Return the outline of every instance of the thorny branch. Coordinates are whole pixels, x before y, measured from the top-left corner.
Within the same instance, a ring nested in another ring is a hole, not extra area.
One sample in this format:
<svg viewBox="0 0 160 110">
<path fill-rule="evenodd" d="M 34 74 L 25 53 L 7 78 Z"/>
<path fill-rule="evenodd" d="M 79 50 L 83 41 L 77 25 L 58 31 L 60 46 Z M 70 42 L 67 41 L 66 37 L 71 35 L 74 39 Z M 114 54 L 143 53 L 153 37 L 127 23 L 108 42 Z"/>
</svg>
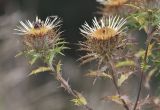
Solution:
<svg viewBox="0 0 160 110">
<path fill-rule="evenodd" d="M 154 31 L 150 33 L 147 32 L 147 36 L 146 47 L 144 58 L 143 61 L 145 66 L 147 62 L 148 51 L 150 43 L 151 42 Z M 141 73 L 139 86 L 138 93 L 135 104 L 133 108 L 133 110 L 136 110 L 139 100 L 142 87 L 143 80 L 144 76 L 144 71 L 142 70 L 143 68 L 140 70 L 140 74 Z"/>
<path fill-rule="evenodd" d="M 116 74 L 116 70 L 112 61 L 113 60 L 109 60 L 109 64 L 112 70 L 111 74 L 114 85 L 119 96 L 122 102 L 125 109 L 128 110 L 129 110 L 129 108 L 127 104 L 123 98 L 121 98 L 121 94 L 119 88 L 117 84 L 116 79 L 114 74 Z"/>
<path fill-rule="evenodd" d="M 62 77 L 61 73 L 57 73 L 53 75 L 57 76 L 56 77 L 57 81 L 59 81 L 61 85 L 61 87 L 65 89 L 65 91 L 66 89 L 68 93 L 74 97 L 77 98 L 79 97 L 75 90 L 74 91 L 68 83 L 68 81 L 67 81 Z M 53 73 L 54 72 L 55 72 L 54 68 L 52 63 L 49 64 L 49 65 Z M 87 109 L 85 110 L 94 110 L 86 104 L 86 105 L 83 106 Z"/>
</svg>

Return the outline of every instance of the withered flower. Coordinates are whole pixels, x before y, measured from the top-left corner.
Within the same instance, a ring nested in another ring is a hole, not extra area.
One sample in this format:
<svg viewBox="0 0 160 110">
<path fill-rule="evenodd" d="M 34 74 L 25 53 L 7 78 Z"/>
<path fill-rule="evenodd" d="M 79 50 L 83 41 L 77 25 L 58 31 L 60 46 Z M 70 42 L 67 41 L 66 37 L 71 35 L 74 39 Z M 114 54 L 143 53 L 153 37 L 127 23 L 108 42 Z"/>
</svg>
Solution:
<svg viewBox="0 0 160 110">
<path fill-rule="evenodd" d="M 59 44 L 63 44 L 62 39 L 60 36 L 61 32 L 59 32 L 59 28 L 61 21 L 57 16 L 50 16 L 52 17 L 47 17 L 45 21 L 42 20 L 37 17 L 36 16 L 36 20 L 33 22 L 27 20 L 24 22 L 20 21 L 20 26 L 17 26 L 17 28 L 13 30 L 17 31 L 16 32 L 15 34 L 22 36 L 23 43 L 25 48 L 24 49 L 24 53 L 30 56 L 35 56 L 46 57 L 44 58 L 50 57 L 50 54 L 56 51 L 60 52 L 61 48 L 62 50 L 61 46 L 59 47 L 58 48 Z"/>
<path fill-rule="evenodd" d="M 125 27 L 124 26 L 126 22 L 126 19 L 115 16 L 116 17 L 110 17 L 106 18 L 104 17 L 100 19 L 100 21 L 99 23 L 95 17 L 93 20 L 93 26 L 89 26 L 88 23 L 85 23 L 80 30 L 83 35 L 86 39 L 86 41 L 80 43 L 81 47 L 81 50 L 84 50 L 88 52 L 87 55 L 84 56 L 79 59 L 83 61 L 82 63 L 84 63 L 88 62 L 92 60 L 98 59 L 102 60 L 103 59 L 107 59 L 111 56 L 112 56 L 115 51 L 116 51 L 125 44 L 124 42 L 126 41 L 125 31 L 123 31 L 127 28 Z"/>
<path fill-rule="evenodd" d="M 96 0 L 102 4 L 106 4 L 110 6 L 118 6 L 122 5 L 128 1 L 129 0 Z"/>
<path fill-rule="evenodd" d="M 96 1 L 100 3 L 104 6 L 101 8 L 101 13 L 104 15 L 108 16 L 113 15 L 124 15 L 130 12 L 131 11 L 130 7 L 126 6 L 125 4 L 129 2 L 131 0 L 98 0 Z"/>
</svg>

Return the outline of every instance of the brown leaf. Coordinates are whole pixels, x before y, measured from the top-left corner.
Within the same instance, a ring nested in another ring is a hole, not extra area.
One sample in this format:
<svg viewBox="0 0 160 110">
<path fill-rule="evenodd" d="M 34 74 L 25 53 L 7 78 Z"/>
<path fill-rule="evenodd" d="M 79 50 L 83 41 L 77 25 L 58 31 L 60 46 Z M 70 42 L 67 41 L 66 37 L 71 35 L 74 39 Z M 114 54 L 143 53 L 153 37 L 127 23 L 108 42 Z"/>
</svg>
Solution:
<svg viewBox="0 0 160 110">
<path fill-rule="evenodd" d="M 85 76 L 90 77 L 95 77 L 93 78 L 100 77 L 104 77 L 112 79 L 111 75 L 109 74 L 104 73 L 106 72 L 96 71 L 90 71 L 89 73 L 85 74 Z"/>
<path fill-rule="evenodd" d="M 122 98 L 127 104 L 131 104 L 131 102 L 128 97 L 129 96 L 123 95 L 124 96 L 115 95 L 113 96 L 106 96 L 101 99 L 104 100 L 108 101 L 109 100 L 121 105 L 123 105 Z"/>
</svg>

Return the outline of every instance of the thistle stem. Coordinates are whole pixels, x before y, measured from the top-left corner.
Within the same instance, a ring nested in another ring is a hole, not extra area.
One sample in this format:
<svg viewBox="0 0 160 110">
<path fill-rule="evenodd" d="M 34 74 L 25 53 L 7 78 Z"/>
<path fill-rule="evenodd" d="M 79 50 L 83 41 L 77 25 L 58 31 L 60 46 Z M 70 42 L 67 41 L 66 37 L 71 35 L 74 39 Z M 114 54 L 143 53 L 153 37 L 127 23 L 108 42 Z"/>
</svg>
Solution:
<svg viewBox="0 0 160 110">
<path fill-rule="evenodd" d="M 144 75 L 144 71 L 140 69 L 140 73 L 141 73 L 139 87 L 138 92 L 135 104 L 133 108 L 133 110 L 136 110 L 140 96 L 142 88 L 143 81 Z M 147 36 L 148 42 L 146 42 L 147 44 L 146 43 L 147 46 L 145 51 L 144 60 L 143 61 L 145 66 L 147 62 L 148 51 L 149 49 L 149 46 L 153 32 L 149 34 L 147 32 Z"/>
<path fill-rule="evenodd" d="M 138 93 L 135 104 L 133 110 L 136 110 L 140 96 L 141 91 L 142 87 L 143 80 L 144 74 L 143 70 L 140 69 L 140 73 L 141 73 L 139 86 Z M 145 52 L 144 61 L 144 65 L 145 65 L 147 61 L 146 62 L 148 53 L 149 44 L 148 44 Z"/>
<path fill-rule="evenodd" d="M 141 75 L 140 82 L 139 86 L 138 93 L 135 104 L 133 110 L 136 110 L 140 96 L 141 91 L 142 87 L 143 77 L 144 77 L 144 73 L 145 72 L 141 71 Z"/>
<path fill-rule="evenodd" d="M 121 95 L 120 90 L 117 84 L 116 79 L 114 74 L 116 74 L 116 71 L 113 63 L 110 59 L 109 63 L 112 70 L 111 74 L 113 82 L 114 85 L 119 96 L 122 102 L 125 109 L 128 110 L 129 110 L 129 108 L 127 104 L 124 99 L 121 98 Z"/>
<path fill-rule="evenodd" d="M 67 81 L 62 77 L 61 73 L 60 73 L 53 74 L 56 76 L 57 82 L 58 80 L 61 84 L 61 88 L 62 87 L 66 90 L 67 90 L 69 94 L 76 98 L 79 97 L 76 93 L 71 87 L 68 83 L 68 81 Z M 50 69 L 51 67 L 52 72 L 55 72 L 52 62 L 52 59 L 49 64 Z M 88 110 L 94 110 L 92 108 L 87 105 L 84 105 L 85 109 Z"/>
</svg>

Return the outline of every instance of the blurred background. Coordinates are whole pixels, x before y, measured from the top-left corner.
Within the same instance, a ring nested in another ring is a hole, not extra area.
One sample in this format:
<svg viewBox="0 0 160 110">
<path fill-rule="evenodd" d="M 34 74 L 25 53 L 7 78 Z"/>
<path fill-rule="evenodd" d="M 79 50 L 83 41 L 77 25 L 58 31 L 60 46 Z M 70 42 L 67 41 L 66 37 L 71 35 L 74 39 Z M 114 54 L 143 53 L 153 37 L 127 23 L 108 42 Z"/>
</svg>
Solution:
<svg viewBox="0 0 160 110">
<path fill-rule="evenodd" d="M 21 43 L 19 41 L 19 36 L 14 35 L 13 29 L 18 25 L 21 20 L 23 21 L 28 19 L 33 21 L 37 15 L 44 20 L 48 16 L 57 15 L 63 19 L 63 24 L 61 30 L 64 31 L 62 35 L 68 43 L 70 42 L 69 46 L 71 49 L 65 51 L 65 56 L 62 56 L 63 70 L 63 75 L 65 79 L 69 79 L 69 84 L 75 89 L 79 91 L 86 97 L 88 101 L 90 106 L 96 110 L 120 110 L 123 108 L 116 104 L 99 100 L 104 96 L 111 95 L 115 94 L 115 89 L 112 84 L 110 80 L 98 79 L 95 85 L 93 87 L 93 79 L 87 78 L 82 75 L 87 72 L 86 68 L 95 69 L 92 63 L 80 67 L 77 60 L 83 53 L 78 51 L 77 41 L 78 42 L 84 39 L 80 34 L 79 27 L 86 21 L 90 23 L 94 16 L 99 16 L 97 13 L 100 5 L 94 0 L 0 0 L 0 110 L 81 110 L 84 108 L 74 106 L 70 100 L 73 98 L 65 92 L 62 88 L 59 88 L 59 83 L 55 79 L 55 78 L 47 73 L 43 73 L 41 74 L 28 77 L 28 74 L 31 72 L 32 68 L 28 63 L 26 59 L 22 56 L 15 58 L 15 55 L 23 48 Z M 138 82 L 131 78 L 129 83 L 125 84 L 128 85 L 133 84 L 127 87 L 124 92 L 128 92 L 131 97 L 135 98 L 135 94 L 138 89 L 132 89 L 137 87 Z M 124 86 L 122 89 L 126 87 Z"/>
</svg>

